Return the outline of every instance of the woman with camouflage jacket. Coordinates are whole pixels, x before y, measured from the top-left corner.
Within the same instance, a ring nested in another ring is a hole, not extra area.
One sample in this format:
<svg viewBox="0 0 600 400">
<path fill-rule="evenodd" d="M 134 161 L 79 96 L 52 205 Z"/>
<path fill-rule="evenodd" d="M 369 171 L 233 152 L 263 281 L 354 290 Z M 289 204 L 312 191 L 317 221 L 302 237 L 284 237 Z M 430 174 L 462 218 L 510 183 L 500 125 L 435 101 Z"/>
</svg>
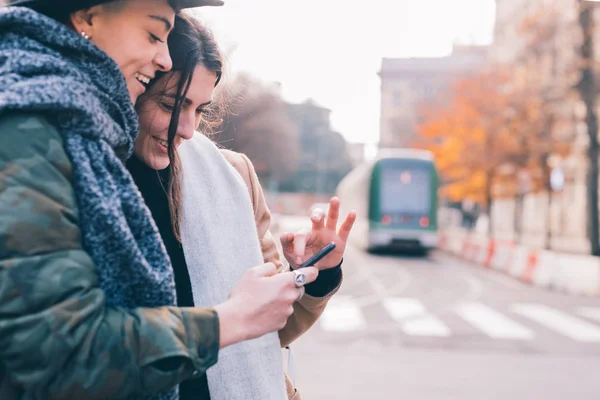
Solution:
<svg viewBox="0 0 600 400">
<path fill-rule="evenodd" d="M 221 4 L 219 0 L 20 0 L 0 10 L 0 399 L 117 399 L 122 398 L 177 399 L 176 384 L 192 376 L 202 374 L 216 362 L 219 349 L 243 340 L 278 330 L 285 324 L 299 291 L 292 283 L 293 273 L 272 275 L 273 265 L 267 263 L 251 269 L 233 289 L 230 298 L 213 308 L 177 308 L 172 267 L 155 225 L 123 162 L 131 154 L 139 123 L 133 105 L 156 73 L 169 71 L 172 64 L 166 42 L 177 12 L 184 7 Z M 309 281 L 316 279 L 317 271 L 305 271 Z"/>
</svg>

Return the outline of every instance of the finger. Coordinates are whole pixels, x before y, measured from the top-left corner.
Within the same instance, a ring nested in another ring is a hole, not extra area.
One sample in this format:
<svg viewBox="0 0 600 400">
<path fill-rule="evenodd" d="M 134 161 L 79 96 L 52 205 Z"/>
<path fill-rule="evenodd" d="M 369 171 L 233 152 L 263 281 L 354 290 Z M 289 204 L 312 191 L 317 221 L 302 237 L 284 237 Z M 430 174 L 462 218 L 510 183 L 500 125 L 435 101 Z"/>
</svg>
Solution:
<svg viewBox="0 0 600 400">
<path fill-rule="evenodd" d="M 293 254 L 294 248 L 293 244 L 294 240 L 294 234 L 292 233 L 285 233 L 280 236 L 281 249 L 285 257 L 289 262 L 291 257 L 292 258 L 293 258 Z"/>
<path fill-rule="evenodd" d="M 287 232 L 280 235 L 280 241 L 282 245 L 283 246 L 287 246 L 292 245 L 294 238 L 294 234 L 289 232 Z"/>
<path fill-rule="evenodd" d="M 305 267 L 307 268 L 302 268 L 297 271 L 299 271 L 303 273 L 307 276 L 307 284 L 313 282 L 317 279 L 319 274 L 319 270 L 315 267 Z"/>
<path fill-rule="evenodd" d="M 305 293 L 305 288 L 303 287 L 301 287 L 297 289 L 298 294 L 295 301 L 300 301 L 302 297 L 303 297 Z"/>
<path fill-rule="evenodd" d="M 324 224 L 324 212 L 321 208 L 316 208 L 312 213 L 311 218 L 312 224 L 312 228 L 315 232 L 316 231 L 323 229 L 325 225 Z"/>
<path fill-rule="evenodd" d="M 258 276 L 263 277 L 267 277 L 277 275 L 278 273 L 277 267 L 273 263 L 269 262 L 252 268 L 250 269 Z"/>
<path fill-rule="evenodd" d="M 295 286 L 296 273 L 293 271 L 288 271 L 280 274 L 272 278 L 277 280 L 281 283 L 291 288 Z M 306 284 L 314 282 L 318 278 L 319 270 L 315 267 L 307 267 L 301 269 L 295 270 L 305 275 L 307 278 Z"/>
<path fill-rule="evenodd" d="M 309 233 L 306 229 L 303 229 L 297 232 L 294 236 L 293 242 L 293 246 L 294 250 L 293 253 L 297 264 L 301 264 L 303 262 L 306 248 L 306 244 L 308 239 Z"/>
<path fill-rule="evenodd" d="M 339 217 L 340 202 L 339 198 L 333 197 L 330 201 L 329 211 L 328 209 L 326 227 L 335 230 L 337 229 L 338 216 Z"/>
<path fill-rule="evenodd" d="M 357 215 L 356 214 L 356 210 L 355 212 L 354 210 L 349 213 L 339 229 L 338 235 L 342 241 L 347 242 L 350 233 L 354 223 L 355 223 Z"/>
</svg>

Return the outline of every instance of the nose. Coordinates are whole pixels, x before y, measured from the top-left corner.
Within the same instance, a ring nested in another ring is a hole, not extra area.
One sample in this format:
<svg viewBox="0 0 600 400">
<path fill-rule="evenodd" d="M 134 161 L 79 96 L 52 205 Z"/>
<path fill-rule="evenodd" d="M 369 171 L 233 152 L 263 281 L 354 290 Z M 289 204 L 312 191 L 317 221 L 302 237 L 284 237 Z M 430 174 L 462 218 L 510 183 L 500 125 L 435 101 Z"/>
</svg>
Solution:
<svg viewBox="0 0 600 400">
<path fill-rule="evenodd" d="M 177 131 L 177 136 L 178 136 L 185 140 L 189 140 L 193 137 L 195 129 L 195 112 L 192 110 L 187 110 L 185 109 L 181 111 Z"/>
<path fill-rule="evenodd" d="M 163 72 L 167 72 L 171 70 L 173 65 L 172 59 L 171 59 L 167 43 L 162 43 L 159 50 L 156 54 L 154 60 L 155 65 L 157 66 L 159 70 Z"/>
</svg>

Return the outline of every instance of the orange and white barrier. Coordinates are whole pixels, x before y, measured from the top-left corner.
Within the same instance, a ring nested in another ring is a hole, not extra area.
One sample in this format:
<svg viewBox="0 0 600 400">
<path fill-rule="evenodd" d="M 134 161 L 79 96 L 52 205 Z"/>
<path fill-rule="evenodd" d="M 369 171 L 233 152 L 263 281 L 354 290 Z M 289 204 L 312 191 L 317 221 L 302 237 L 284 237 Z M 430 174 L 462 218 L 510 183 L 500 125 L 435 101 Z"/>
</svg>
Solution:
<svg viewBox="0 0 600 400">
<path fill-rule="evenodd" d="M 575 295 L 600 296 L 600 257 L 570 254 L 530 248 L 507 241 L 490 239 L 475 235 L 471 235 L 459 230 L 455 231 L 450 230 L 440 232 L 440 249 L 486 268 L 501 272 L 532 285 Z"/>
</svg>

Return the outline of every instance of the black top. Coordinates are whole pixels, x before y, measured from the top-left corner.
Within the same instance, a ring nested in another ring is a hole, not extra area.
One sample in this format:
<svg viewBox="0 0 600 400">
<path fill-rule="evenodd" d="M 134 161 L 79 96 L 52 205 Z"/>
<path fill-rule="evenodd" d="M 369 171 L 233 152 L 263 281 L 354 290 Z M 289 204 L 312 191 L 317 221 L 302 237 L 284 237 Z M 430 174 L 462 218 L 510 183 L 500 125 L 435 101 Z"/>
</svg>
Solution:
<svg viewBox="0 0 600 400">
<path fill-rule="evenodd" d="M 134 156 L 127 161 L 127 166 L 146 203 L 149 208 L 156 223 L 172 263 L 175 281 L 178 307 L 193 307 L 194 303 L 192 293 L 191 284 L 182 246 L 173 233 L 168 198 L 168 182 L 170 173 L 168 168 L 160 171 L 153 170 Z M 209 392 L 206 374 L 202 374 L 198 379 L 188 380 L 181 383 L 179 388 L 180 400 L 210 400 Z"/>
<path fill-rule="evenodd" d="M 127 162 L 127 167 L 140 191 L 153 216 L 173 266 L 178 306 L 183 307 L 194 307 L 191 283 L 181 243 L 177 240 L 173 232 L 167 192 L 170 173 L 169 168 L 158 171 L 150 168 L 136 157 L 132 156 Z M 326 295 L 339 285 L 342 275 L 340 266 L 320 272 L 318 279 L 314 282 L 305 286 L 306 293 L 314 297 L 322 297 Z M 180 400 L 210 400 L 206 373 L 199 378 L 182 382 L 180 386 Z"/>
</svg>

